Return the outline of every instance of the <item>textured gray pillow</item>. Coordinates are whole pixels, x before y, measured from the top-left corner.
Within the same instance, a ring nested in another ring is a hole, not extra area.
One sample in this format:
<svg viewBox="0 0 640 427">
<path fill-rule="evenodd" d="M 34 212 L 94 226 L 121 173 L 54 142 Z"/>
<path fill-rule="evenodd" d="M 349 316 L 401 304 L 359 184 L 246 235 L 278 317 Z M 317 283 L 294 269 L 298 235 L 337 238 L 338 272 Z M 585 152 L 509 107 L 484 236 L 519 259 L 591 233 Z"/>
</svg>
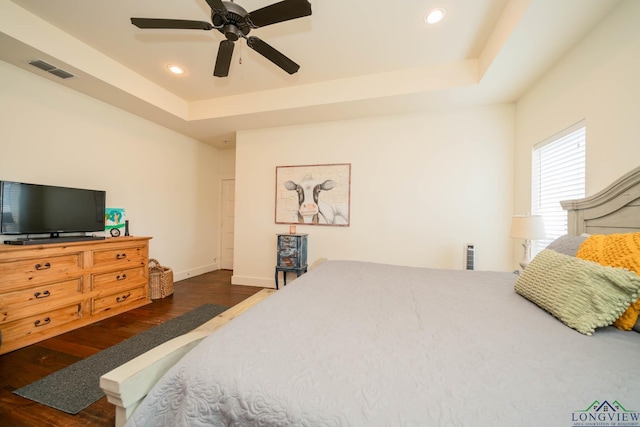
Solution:
<svg viewBox="0 0 640 427">
<path fill-rule="evenodd" d="M 515 284 L 515 291 L 550 313 L 568 326 L 586 335 L 592 335 L 596 328 L 610 325 L 637 299 L 640 286 L 640 276 L 625 269 L 602 266 L 597 263 L 561 254 L 553 250 L 545 249 L 537 255 L 521 274 Z"/>
<path fill-rule="evenodd" d="M 546 248 L 554 250 L 557 252 L 570 256 L 575 256 L 580 246 L 588 236 L 584 235 L 578 236 L 564 235 L 559 237 L 549 244 Z"/>
</svg>

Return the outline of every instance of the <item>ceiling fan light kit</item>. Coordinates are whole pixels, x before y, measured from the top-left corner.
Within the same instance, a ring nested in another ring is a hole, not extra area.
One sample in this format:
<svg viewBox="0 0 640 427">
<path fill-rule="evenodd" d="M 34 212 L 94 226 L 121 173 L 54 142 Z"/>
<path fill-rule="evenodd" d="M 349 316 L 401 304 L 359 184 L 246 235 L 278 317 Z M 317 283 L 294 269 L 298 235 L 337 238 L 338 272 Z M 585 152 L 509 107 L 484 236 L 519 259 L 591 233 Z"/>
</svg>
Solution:
<svg viewBox="0 0 640 427">
<path fill-rule="evenodd" d="M 311 6 L 308 0 L 284 0 L 256 10 L 249 13 L 239 5 L 230 1 L 214 0 L 206 0 L 211 10 L 211 23 L 203 21 L 150 18 L 131 18 L 131 23 L 140 29 L 182 29 L 209 30 L 216 29 L 226 37 L 220 43 L 213 74 L 217 77 L 224 77 L 228 76 L 230 66 L 236 41 L 241 38 L 245 39 L 248 46 L 288 73 L 293 74 L 299 70 L 300 66 L 283 54 L 256 36 L 248 36 L 251 30 L 277 23 L 312 15 Z"/>
</svg>

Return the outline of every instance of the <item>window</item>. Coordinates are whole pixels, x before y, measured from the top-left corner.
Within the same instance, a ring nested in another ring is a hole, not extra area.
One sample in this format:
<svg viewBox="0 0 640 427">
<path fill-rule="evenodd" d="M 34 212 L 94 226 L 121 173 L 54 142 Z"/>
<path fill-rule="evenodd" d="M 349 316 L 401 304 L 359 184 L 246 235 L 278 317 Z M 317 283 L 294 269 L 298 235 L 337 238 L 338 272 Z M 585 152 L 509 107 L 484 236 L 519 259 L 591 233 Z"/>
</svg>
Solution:
<svg viewBox="0 0 640 427">
<path fill-rule="evenodd" d="M 560 201 L 583 198 L 585 194 L 585 168 L 586 134 L 585 123 L 582 121 L 534 146 L 532 160 L 532 213 L 544 216 L 547 239 L 532 241 L 532 256 L 534 256 L 556 238 L 568 233 L 567 212 L 561 208 Z"/>
</svg>

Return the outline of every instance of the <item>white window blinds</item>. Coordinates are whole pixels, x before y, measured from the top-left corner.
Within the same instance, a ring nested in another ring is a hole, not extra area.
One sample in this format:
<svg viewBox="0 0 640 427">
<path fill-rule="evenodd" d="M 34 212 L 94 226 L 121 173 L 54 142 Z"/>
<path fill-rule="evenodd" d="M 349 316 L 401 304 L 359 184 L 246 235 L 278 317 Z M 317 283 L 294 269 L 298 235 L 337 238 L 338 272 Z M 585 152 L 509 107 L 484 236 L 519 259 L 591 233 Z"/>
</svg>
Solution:
<svg viewBox="0 0 640 427">
<path fill-rule="evenodd" d="M 562 132 L 534 146 L 532 160 L 532 213 L 544 216 L 547 239 L 532 241 L 532 257 L 552 241 L 558 237 L 567 233 L 568 228 L 566 211 L 561 208 L 560 201 L 582 198 L 585 196 L 585 167 L 586 135 L 585 122 L 581 121 Z"/>
</svg>

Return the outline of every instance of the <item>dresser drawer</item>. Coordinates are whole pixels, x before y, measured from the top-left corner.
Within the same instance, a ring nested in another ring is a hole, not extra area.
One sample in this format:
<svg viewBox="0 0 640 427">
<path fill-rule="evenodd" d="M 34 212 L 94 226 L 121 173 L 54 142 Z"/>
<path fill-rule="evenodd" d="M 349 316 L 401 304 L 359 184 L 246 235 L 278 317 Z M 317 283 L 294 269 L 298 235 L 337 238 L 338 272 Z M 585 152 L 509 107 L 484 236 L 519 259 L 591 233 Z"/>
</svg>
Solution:
<svg viewBox="0 0 640 427">
<path fill-rule="evenodd" d="M 135 268 L 100 274 L 92 275 L 92 290 L 95 291 L 109 290 L 124 287 L 131 288 L 137 285 L 147 283 L 146 271 L 144 267 Z"/>
<path fill-rule="evenodd" d="M 123 269 L 144 266 L 148 256 L 146 246 L 133 246 L 116 249 L 102 250 L 97 250 L 93 252 L 93 264 L 94 268 L 102 268 L 107 267 L 110 269 Z"/>
<path fill-rule="evenodd" d="M 148 299 L 148 293 L 146 286 L 125 290 L 102 297 L 93 299 L 92 308 L 92 316 L 110 310 L 119 310 L 123 307 L 137 303 L 141 300 Z"/>
<path fill-rule="evenodd" d="M 36 334 L 47 334 L 57 328 L 81 318 L 82 306 L 80 302 L 67 306 L 36 315 L 31 316 L 12 322 L 0 325 L 3 342 L 10 343 L 24 339 Z"/>
<path fill-rule="evenodd" d="M 82 269 L 82 256 L 78 253 L 55 256 L 45 256 L 24 260 L 19 260 L 9 263 L 0 263 L 0 287 L 3 291 L 11 288 L 50 281 L 65 276 L 69 277 L 81 275 Z"/>
<path fill-rule="evenodd" d="M 82 278 L 78 278 L 70 280 L 40 285 L 26 289 L 0 294 L 0 323 L 10 322 L 30 315 L 35 312 L 43 312 L 55 305 L 62 305 L 64 301 L 74 298 L 78 299 L 82 299 Z"/>
<path fill-rule="evenodd" d="M 295 234 L 291 235 L 281 234 L 277 234 L 277 267 L 302 268 L 307 265 L 307 234 Z"/>
</svg>

